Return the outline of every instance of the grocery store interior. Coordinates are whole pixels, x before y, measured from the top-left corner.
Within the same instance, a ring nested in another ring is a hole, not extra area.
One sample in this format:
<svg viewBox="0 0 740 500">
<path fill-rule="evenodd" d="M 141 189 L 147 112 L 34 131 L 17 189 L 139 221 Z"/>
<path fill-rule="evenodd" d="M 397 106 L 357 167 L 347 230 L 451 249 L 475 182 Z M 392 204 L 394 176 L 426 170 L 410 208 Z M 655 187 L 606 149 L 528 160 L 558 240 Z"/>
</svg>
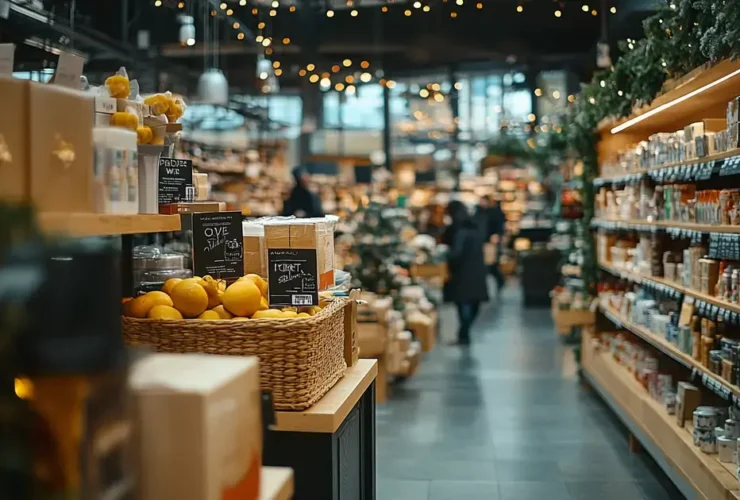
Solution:
<svg viewBox="0 0 740 500">
<path fill-rule="evenodd" d="M 740 500 L 740 87 L 739 0 L 81 0 L 0 0 L 0 379 L 0 500 Z"/>
</svg>

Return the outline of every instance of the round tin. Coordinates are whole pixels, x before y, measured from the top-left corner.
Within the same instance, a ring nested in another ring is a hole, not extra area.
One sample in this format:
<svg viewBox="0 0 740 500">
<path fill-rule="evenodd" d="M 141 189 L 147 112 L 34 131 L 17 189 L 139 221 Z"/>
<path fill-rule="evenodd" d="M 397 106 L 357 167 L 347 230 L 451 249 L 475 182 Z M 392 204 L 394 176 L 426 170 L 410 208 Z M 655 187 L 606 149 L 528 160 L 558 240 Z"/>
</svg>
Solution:
<svg viewBox="0 0 740 500">
<path fill-rule="evenodd" d="M 737 443 L 736 439 L 727 437 L 721 437 L 717 439 L 717 446 L 719 454 L 719 458 L 721 462 L 728 463 L 732 463 L 735 458 L 737 447 Z"/>
<path fill-rule="evenodd" d="M 693 424 L 694 428 L 707 429 L 714 429 L 717 425 L 717 413 L 713 407 L 701 406 L 696 409 L 693 414 Z"/>
<path fill-rule="evenodd" d="M 731 419 L 726 419 L 724 428 L 725 430 L 725 435 L 728 437 L 737 438 L 740 427 L 739 423 L 735 420 Z"/>
<path fill-rule="evenodd" d="M 711 440 L 715 440 L 715 433 L 714 435 L 715 430 L 711 429 L 705 429 L 694 427 L 693 430 L 693 441 L 695 446 L 700 446 L 702 441 Z"/>
<path fill-rule="evenodd" d="M 708 454 L 713 454 L 717 452 L 717 442 L 712 435 L 712 439 L 704 440 L 700 440 L 700 448 L 703 453 Z"/>
</svg>

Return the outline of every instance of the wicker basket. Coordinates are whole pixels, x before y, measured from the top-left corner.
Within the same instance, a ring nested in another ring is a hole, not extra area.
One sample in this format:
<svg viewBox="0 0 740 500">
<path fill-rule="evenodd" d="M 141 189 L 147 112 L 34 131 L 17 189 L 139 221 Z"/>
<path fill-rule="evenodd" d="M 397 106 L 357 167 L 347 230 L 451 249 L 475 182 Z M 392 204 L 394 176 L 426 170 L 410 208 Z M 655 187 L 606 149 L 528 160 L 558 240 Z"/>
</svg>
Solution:
<svg viewBox="0 0 740 500">
<path fill-rule="evenodd" d="M 276 410 L 303 410 L 313 405 L 336 384 L 343 375 L 346 368 L 344 353 L 345 323 L 345 307 L 349 306 L 349 299 L 340 299 L 331 303 L 316 315 L 310 318 L 290 319 L 262 319 L 243 321 L 213 321 L 140 319 L 127 317 L 122 317 L 124 340 L 131 345 L 147 345 L 160 352 L 181 353 L 202 353 L 226 355 L 254 355 L 260 358 L 260 378 L 262 389 L 271 391 Z"/>
</svg>

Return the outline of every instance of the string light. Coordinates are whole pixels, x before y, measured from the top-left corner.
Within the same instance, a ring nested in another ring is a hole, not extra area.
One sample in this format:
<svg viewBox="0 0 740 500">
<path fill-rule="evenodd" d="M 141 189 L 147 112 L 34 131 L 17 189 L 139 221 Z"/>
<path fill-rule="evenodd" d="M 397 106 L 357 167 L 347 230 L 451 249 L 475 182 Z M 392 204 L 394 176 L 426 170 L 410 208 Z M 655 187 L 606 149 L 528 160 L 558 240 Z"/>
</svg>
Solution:
<svg viewBox="0 0 740 500">
<path fill-rule="evenodd" d="M 351 10 L 350 15 L 353 17 L 357 17 L 358 15 L 358 11 L 356 9 L 352 9 L 354 10 Z"/>
<path fill-rule="evenodd" d="M 352 61 L 349 59 L 344 59 L 342 64 L 343 64 L 344 67 L 350 67 L 352 65 Z"/>
<path fill-rule="evenodd" d="M 349 84 L 355 83 L 354 82 L 354 77 L 351 75 L 349 75 L 345 77 L 345 82 Z"/>
<path fill-rule="evenodd" d="M 243 40 L 245 37 L 244 33 L 238 33 L 237 38 L 239 40 Z"/>
<path fill-rule="evenodd" d="M 272 47 L 267 47 L 264 52 L 265 54 L 265 55 L 269 56 L 273 54 L 273 50 Z"/>
<path fill-rule="evenodd" d="M 425 5 L 422 10 L 425 12 L 429 12 L 431 10 L 430 7 L 431 6 Z"/>
<path fill-rule="evenodd" d="M 274 61 L 273 63 L 273 67 L 277 69 L 278 68 L 280 67 L 281 63 L 278 61 Z"/>
<path fill-rule="evenodd" d="M 622 90 L 618 90 L 618 92 L 617 92 L 620 97 L 623 96 L 623 92 Z"/>
<path fill-rule="evenodd" d="M 372 75 L 369 73 L 365 72 L 361 74 L 360 79 L 362 82 L 367 83 L 371 81 L 372 79 Z"/>
<path fill-rule="evenodd" d="M 479 10 L 482 10 L 483 8 L 483 4 L 479 2 L 476 4 L 476 8 Z"/>
<path fill-rule="evenodd" d="M 554 17 L 560 18 L 562 16 L 562 12 L 559 10 L 555 10 L 554 15 L 556 16 Z"/>
<path fill-rule="evenodd" d="M 264 37 L 261 35 L 257 35 L 255 38 L 255 42 L 260 43 L 263 41 Z"/>
<path fill-rule="evenodd" d="M 263 22 L 259 22 L 258 25 L 258 29 L 264 29 L 265 27 L 265 23 Z"/>
<path fill-rule="evenodd" d="M 335 85 L 335 89 L 340 92 L 344 90 L 344 88 L 345 88 L 343 83 L 340 82 Z"/>
<path fill-rule="evenodd" d="M 239 4 L 241 5 L 239 6 L 246 6 L 247 4 L 247 0 L 240 0 Z"/>
<path fill-rule="evenodd" d="M 459 6 L 462 6 L 464 4 L 464 0 L 456 0 L 456 4 Z"/>
<path fill-rule="evenodd" d="M 331 80 L 328 78 L 325 77 L 320 80 L 320 86 L 323 88 L 329 88 L 331 85 Z"/>
<path fill-rule="evenodd" d="M 179 2 L 178 4 L 178 8 L 181 9 L 183 9 L 185 6 L 184 2 Z"/>
<path fill-rule="evenodd" d="M 268 78 L 268 76 L 267 72 L 261 72 L 259 76 L 260 79 L 264 80 Z"/>
<path fill-rule="evenodd" d="M 617 10 L 614 6 L 610 8 L 610 12 L 613 14 L 616 14 Z M 672 7 L 675 9 L 675 6 Z"/>
<path fill-rule="evenodd" d="M 220 5 L 220 9 L 222 10 L 226 10 L 228 6 L 227 5 L 226 3 L 221 3 Z"/>
<path fill-rule="evenodd" d="M 589 6 L 586 4 L 585 3 L 582 7 L 582 11 L 584 12 L 588 12 L 589 10 Z"/>
<path fill-rule="evenodd" d="M 275 69 L 274 73 L 276 77 L 277 76 L 281 76 L 283 71 L 281 70 L 283 69 Z"/>
<path fill-rule="evenodd" d="M 296 7 L 295 5 L 291 5 L 289 8 L 289 12 L 291 12 L 292 13 L 296 11 Z"/>
<path fill-rule="evenodd" d="M 309 77 L 309 81 L 312 83 L 317 83 L 319 80 L 319 75 L 315 74 L 313 74 Z"/>
<path fill-rule="evenodd" d="M 532 122 L 536 120 L 536 115 L 533 113 L 529 113 L 527 117 L 528 121 Z"/>
<path fill-rule="evenodd" d="M 431 85 L 432 90 L 436 91 L 440 91 L 441 87 L 440 84 L 436 83 L 435 83 Z"/>
<path fill-rule="evenodd" d="M 407 17 L 411 16 L 412 14 L 411 10 L 408 10 L 408 9 L 404 11 L 404 15 Z"/>
<path fill-rule="evenodd" d="M 354 94 L 356 89 L 355 86 L 351 85 L 348 85 L 346 88 L 346 93 L 352 95 L 350 94 Z"/>
<path fill-rule="evenodd" d="M 414 8 L 417 9 L 421 8 L 422 6 L 421 2 L 417 0 L 417 1 L 414 2 L 413 5 Z"/>
<path fill-rule="evenodd" d="M 271 3 L 271 7 L 274 8 L 278 8 L 279 6 L 279 2 L 276 0 L 275 0 Z"/>
<path fill-rule="evenodd" d="M 264 47 L 268 47 L 271 43 L 271 39 L 269 38 L 264 38 L 262 42 L 262 44 Z"/>
<path fill-rule="evenodd" d="M 282 43 L 285 45 L 286 45 L 290 44 L 291 40 L 290 38 L 286 37 L 282 39 Z"/>
<path fill-rule="evenodd" d="M 598 15 L 598 11 L 595 9 L 591 11 L 592 16 L 596 16 Z"/>
<path fill-rule="evenodd" d="M 542 90 L 540 88 L 536 88 L 534 91 L 535 95 L 538 97 L 542 96 Z"/>
<path fill-rule="evenodd" d="M 228 9 L 226 12 L 227 15 L 229 16 L 233 15 L 233 11 L 232 9 Z"/>
<path fill-rule="evenodd" d="M 560 92 L 556 90 L 557 91 L 553 91 L 552 95 L 554 99 L 559 99 L 560 97 Z"/>
<path fill-rule="evenodd" d="M 258 14 L 258 10 L 257 8 L 253 8 L 251 12 L 252 12 L 252 15 L 257 16 Z"/>
<path fill-rule="evenodd" d="M 306 66 L 306 70 L 309 71 L 313 71 L 315 69 L 315 65 L 311 63 L 310 63 Z"/>
<path fill-rule="evenodd" d="M 429 91 L 426 89 L 421 89 L 419 92 L 419 94 L 422 98 L 426 98 L 429 97 Z"/>
<path fill-rule="evenodd" d="M 596 102 L 595 98 L 591 96 L 591 97 L 588 98 L 588 102 L 593 105 L 597 104 L 596 103 Z"/>
<path fill-rule="evenodd" d="M 332 72 L 335 73 L 339 72 L 340 70 L 340 66 L 338 65 L 333 65 L 331 69 Z"/>
<path fill-rule="evenodd" d="M 277 11 L 273 9 L 269 11 L 269 16 L 271 17 L 275 17 L 277 15 Z"/>
<path fill-rule="evenodd" d="M 334 11 L 332 10 L 328 10 L 326 13 L 326 17 L 331 18 L 334 16 Z"/>
<path fill-rule="evenodd" d="M 518 5 L 516 9 L 518 13 L 524 12 L 522 11 L 524 10 L 522 5 Z"/>
<path fill-rule="evenodd" d="M 241 26 L 240 25 L 238 22 L 234 22 L 232 26 L 234 30 L 235 29 L 237 29 Z"/>
<path fill-rule="evenodd" d="M 363 61 L 360 63 L 360 67 L 364 69 L 365 69 L 369 68 L 370 64 L 368 61 Z"/>
<path fill-rule="evenodd" d="M 606 83 L 605 80 L 600 80 L 600 85 L 603 89 L 604 88 L 606 87 Z"/>
<path fill-rule="evenodd" d="M 454 87 L 457 90 L 461 90 L 463 85 L 462 86 L 462 82 L 455 82 Z"/>
<path fill-rule="evenodd" d="M 379 84 L 384 87 L 385 87 L 386 84 L 386 80 L 383 78 L 382 77 L 379 81 Z"/>
<path fill-rule="evenodd" d="M 391 89 L 395 87 L 396 84 L 395 81 L 391 80 L 387 80 L 386 84 L 387 88 Z"/>
<path fill-rule="evenodd" d="M 442 102 L 444 101 L 444 97 L 442 94 L 438 93 L 434 95 L 434 100 L 437 102 Z"/>
<path fill-rule="evenodd" d="M 305 76 L 307 73 L 308 72 L 304 69 L 300 69 L 302 70 L 299 70 L 299 76 Z"/>
<path fill-rule="evenodd" d="M 450 13 L 450 17 L 454 19 L 455 18 L 457 17 L 457 13 L 453 11 L 453 12 Z"/>
<path fill-rule="evenodd" d="M 162 5 L 162 1 L 161 0 L 157 0 L 154 2 L 154 6 L 156 7 L 160 7 Z"/>
<path fill-rule="evenodd" d="M 382 6 L 381 10 L 383 13 L 387 13 L 388 11 L 388 7 L 384 5 L 385 6 Z"/>
</svg>

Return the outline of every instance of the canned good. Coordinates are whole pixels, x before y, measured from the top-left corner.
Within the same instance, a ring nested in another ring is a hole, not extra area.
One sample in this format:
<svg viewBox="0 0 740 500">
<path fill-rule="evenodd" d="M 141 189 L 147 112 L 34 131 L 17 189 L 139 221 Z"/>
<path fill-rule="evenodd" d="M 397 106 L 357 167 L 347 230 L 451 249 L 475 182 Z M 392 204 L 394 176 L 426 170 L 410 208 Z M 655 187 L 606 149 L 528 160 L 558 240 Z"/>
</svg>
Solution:
<svg viewBox="0 0 740 500">
<path fill-rule="evenodd" d="M 724 428 L 725 430 L 725 435 L 734 439 L 738 437 L 738 432 L 740 428 L 738 421 L 731 419 L 726 419 Z"/>
<path fill-rule="evenodd" d="M 700 442 L 700 449 L 703 453 L 708 454 L 713 454 L 717 452 L 717 442 L 712 435 L 712 439 L 702 440 Z"/>
<path fill-rule="evenodd" d="M 664 407 L 666 411 L 669 415 L 674 415 L 676 406 L 676 393 L 670 390 L 663 391 L 663 401 Z"/>
<path fill-rule="evenodd" d="M 726 463 L 733 463 L 737 452 L 737 440 L 733 438 L 727 437 L 722 437 L 717 439 L 717 447 L 720 461 Z"/>
<path fill-rule="evenodd" d="M 715 429 L 705 429 L 694 427 L 693 432 L 693 441 L 695 446 L 700 446 L 701 442 L 710 440 L 711 441 L 716 441 L 715 433 Z"/>
<path fill-rule="evenodd" d="M 737 407 L 733 405 L 734 406 L 732 406 L 728 408 L 729 418 L 733 419 L 734 420 L 740 420 L 740 408 Z"/>
<path fill-rule="evenodd" d="M 696 409 L 693 414 L 693 425 L 695 429 L 714 429 L 717 425 L 717 413 L 714 407 L 702 406 Z"/>
</svg>

